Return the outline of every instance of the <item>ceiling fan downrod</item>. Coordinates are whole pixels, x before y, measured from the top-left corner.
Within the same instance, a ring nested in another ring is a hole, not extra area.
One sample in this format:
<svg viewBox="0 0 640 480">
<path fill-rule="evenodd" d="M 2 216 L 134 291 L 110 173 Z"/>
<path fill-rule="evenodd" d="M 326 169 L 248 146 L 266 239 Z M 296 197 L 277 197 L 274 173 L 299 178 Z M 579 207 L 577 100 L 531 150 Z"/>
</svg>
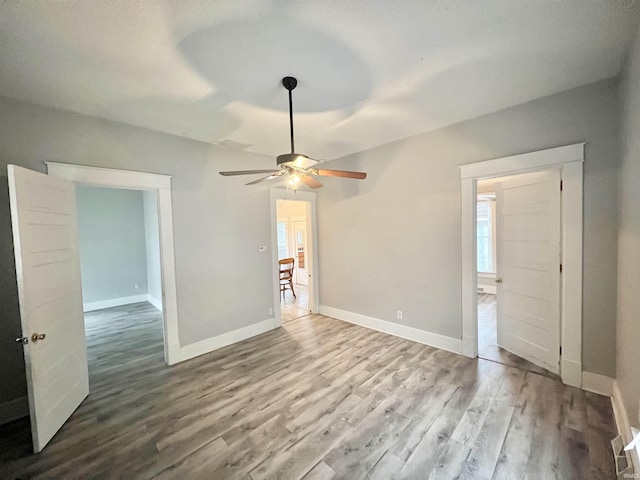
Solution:
<svg viewBox="0 0 640 480">
<path fill-rule="evenodd" d="M 284 87 L 288 90 L 289 104 L 290 130 L 291 153 L 294 153 L 294 132 L 293 119 L 292 96 L 292 90 L 296 88 L 297 84 L 297 78 L 288 76 L 282 79 L 282 83 Z"/>
</svg>

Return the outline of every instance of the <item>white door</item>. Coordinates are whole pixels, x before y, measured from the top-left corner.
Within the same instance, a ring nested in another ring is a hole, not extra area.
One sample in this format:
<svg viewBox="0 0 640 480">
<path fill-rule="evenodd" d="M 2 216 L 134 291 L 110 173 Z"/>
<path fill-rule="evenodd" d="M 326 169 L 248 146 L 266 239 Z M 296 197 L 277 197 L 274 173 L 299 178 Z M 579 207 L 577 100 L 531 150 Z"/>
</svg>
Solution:
<svg viewBox="0 0 640 480">
<path fill-rule="evenodd" d="M 296 266 L 296 284 L 308 285 L 308 254 L 307 249 L 306 220 L 298 220 L 294 222 L 294 239 Z"/>
<path fill-rule="evenodd" d="M 555 373 L 559 373 L 560 314 L 560 170 L 541 172 L 524 175 L 496 184 L 497 231 L 497 270 L 498 282 L 497 299 L 497 324 L 498 344 L 507 350 L 537 365 Z"/>
<path fill-rule="evenodd" d="M 23 341 L 28 341 L 23 345 L 25 360 L 34 452 L 40 452 L 89 393 L 85 331 L 83 314 L 74 183 L 15 166 L 8 165 L 8 174 L 13 236 Z"/>
</svg>

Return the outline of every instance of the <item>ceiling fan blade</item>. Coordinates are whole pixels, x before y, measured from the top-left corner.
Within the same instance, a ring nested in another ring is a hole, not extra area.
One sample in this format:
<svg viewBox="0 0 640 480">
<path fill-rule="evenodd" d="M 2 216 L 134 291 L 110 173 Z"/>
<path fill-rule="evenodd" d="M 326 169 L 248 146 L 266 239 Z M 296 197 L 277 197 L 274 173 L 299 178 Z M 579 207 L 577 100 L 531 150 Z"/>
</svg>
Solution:
<svg viewBox="0 0 640 480">
<path fill-rule="evenodd" d="M 314 169 L 311 171 L 315 174 L 322 176 L 328 176 L 348 178 L 357 179 L 366 179 L 367 174 L 363 172 L 357 172 L 340 170 L 320 169 Z"/>
<path fill-rule="evenodd" d="M 264 181 L 270 180 L 278 177 L 286 173 L 286 170 L 280 170 L 282 171 L 277 171 L 277 173 L 275 173 L 266 177 L 261 178 L 246 184 L 244 185 L 252 185 L 260 183 Z"/>
<path fill-rule="evenodd" d="M 322 187 L 322 183 L 321 183 L 311 176 L 309 175 L 305 175 L 301 177 L 301 181 L 306 185 L 311 188 L 314 189 Z"/>
<path fill-rule="evenodd" d="M 280 170 L 272 169 L 268 169 L 266 170 L 254 170 L 232 171 L 227 171 L 219 172 L 220 175 L 227 176 L 242 175 L 257 174 L 278 173 L 282 171 Z"/>
</svg>

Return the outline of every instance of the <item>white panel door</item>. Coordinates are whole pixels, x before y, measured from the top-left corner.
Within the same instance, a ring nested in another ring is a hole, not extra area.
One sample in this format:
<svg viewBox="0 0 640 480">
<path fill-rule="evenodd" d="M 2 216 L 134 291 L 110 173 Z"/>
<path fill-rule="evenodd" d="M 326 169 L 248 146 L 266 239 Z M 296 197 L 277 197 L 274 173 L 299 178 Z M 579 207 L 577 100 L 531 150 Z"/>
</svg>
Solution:
<svg viewBox="0 0 640 480">
<path fill-rule="evenodd" d="M 83 315 L 74 183 L 9 164 L 8 174 L 12 223 L 23 341 L 28 341 L 23 346 L 24 352 L 34 452 L 40 452 L 89 393 L 85 331 Z"/>
<path fill-rule="evenodd" d="M 507 350 L 537 365 L 555 373 L 559 373 L 560 312 L 560 170 L 541 172 L 524 175 L 496 184 L 497 231 L 497 262 L 498 282 L 497 299 L 497 324 L 498 344 Z"/>
<path fill-rule="evenodd" d="M 307 236 L 306 232 L 307 222 L 306 220 L 298 220 L 294 222 L 294 240 L 296 264 L 296 284 L 308 285 L 308 263 L 307 240 Z"/>
</svg>

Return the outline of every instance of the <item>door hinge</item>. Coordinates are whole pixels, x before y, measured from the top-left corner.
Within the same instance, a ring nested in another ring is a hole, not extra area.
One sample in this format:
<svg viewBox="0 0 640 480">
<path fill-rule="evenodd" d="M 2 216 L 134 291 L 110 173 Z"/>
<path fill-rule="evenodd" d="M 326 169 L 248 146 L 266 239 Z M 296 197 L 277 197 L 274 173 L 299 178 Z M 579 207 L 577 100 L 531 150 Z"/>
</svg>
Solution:
<svg viewBox="0 0 640 480">
<path fill-rule="evenodd" d="M 561 262 L 559 268 L 561 274 L 563 271 L 563 266 Z"/>
<path fill-rule="evenodd" d="M 560 184 L 560 191 L 563 191 L 563 182 L 561 179 Z"/>
<path fill-rule="evenodd" d="M 559 347 L 559 353 L 561 357 L 562 355 L 562 346 Z"/>
</svg>

